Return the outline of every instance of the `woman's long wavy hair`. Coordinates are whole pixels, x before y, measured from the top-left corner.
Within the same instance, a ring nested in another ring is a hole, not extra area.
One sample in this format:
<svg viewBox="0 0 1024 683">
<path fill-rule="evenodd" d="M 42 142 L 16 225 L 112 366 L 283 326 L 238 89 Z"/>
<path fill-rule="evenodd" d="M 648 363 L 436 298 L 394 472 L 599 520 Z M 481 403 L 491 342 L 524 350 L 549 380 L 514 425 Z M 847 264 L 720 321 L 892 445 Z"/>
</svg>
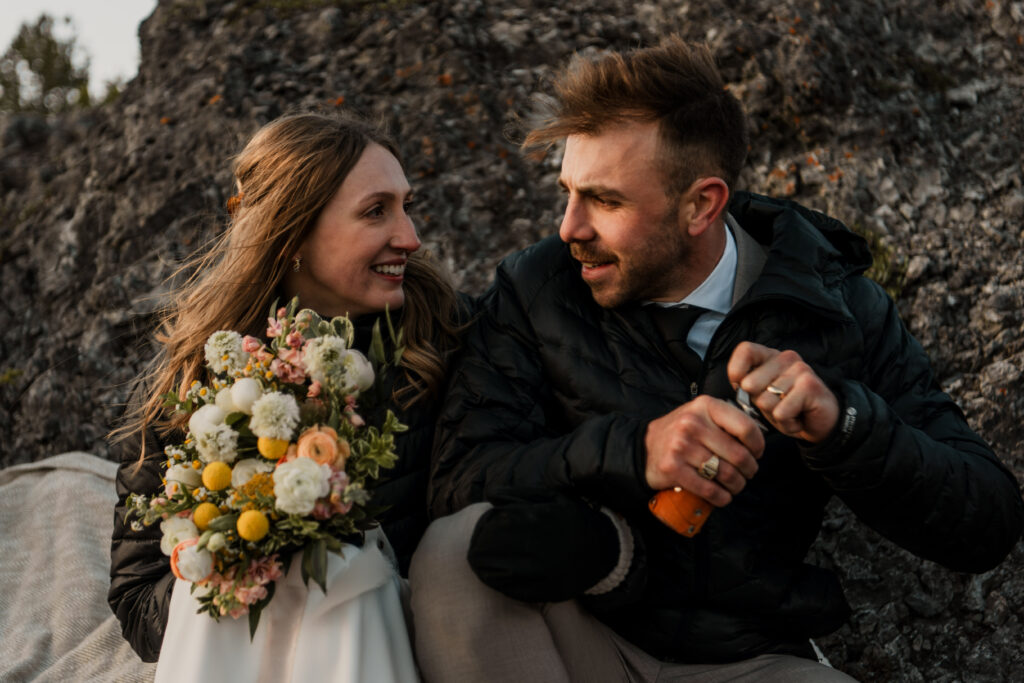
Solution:
<svg viewBox="0 0 1024 683">
<path fill-rule="evenodd" d="M 181 270 L 192 274 L 161 316 L 156 339 L 164 347 L 141 377 L 146 399 L 130 407 L 123 426 L 110 435 L 116 440 L 155 425 L 164 433 L 184 425 L 185 416 L 168 418 L 163 411 L 164 396 L 171 391 L 183 396 L 192 381 L 205 379 L 203 346 L 211 333 L 225 328 L 259 336 L 265 329 L 268 309 L 279 295 L 284 275 L 323 210 L 369 145 L 378 143 L 401 161 L 396 144 L 379 128 L 354 117 L 304 113 L 280 117 L 260 129 L 235 160 L 234 171 L 241 201 L 235 205 L 227 229 L 208 252 L 195 255 Z M 395 384 L 393 399 L 404 408 L 436 392 L 443 381 L 446 354 L 457 345 L 459 319 L 457 298 L 449 280 L 429 258 L 417 252 L 409 255 L 405 275 L 402 321 L 405 349 L 400 362 L 405 376 Z"/>
</svg>

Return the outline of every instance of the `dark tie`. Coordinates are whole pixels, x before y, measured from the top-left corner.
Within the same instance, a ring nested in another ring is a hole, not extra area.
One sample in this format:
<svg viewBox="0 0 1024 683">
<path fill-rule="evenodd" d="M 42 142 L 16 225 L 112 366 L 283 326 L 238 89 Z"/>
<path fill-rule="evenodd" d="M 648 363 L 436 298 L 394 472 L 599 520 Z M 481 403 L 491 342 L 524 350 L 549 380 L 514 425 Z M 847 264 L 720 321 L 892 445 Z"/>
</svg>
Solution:
<svg viewBox="0 0 1024 683">
<path fill-rule="evenodd" d="M 686 340 L 690 330 L 698 318 L 709 310 L 700 307 L 687 305 L 671 307 L 664 307 L 650 304 L 647 308 L 655 325 L 665 341 L 668 348 L 687 374 L 688 378 L 694 381 L 699 380 L 702 365 L 702 361 L 699 355 L 689 347 Z"/>
</svg>

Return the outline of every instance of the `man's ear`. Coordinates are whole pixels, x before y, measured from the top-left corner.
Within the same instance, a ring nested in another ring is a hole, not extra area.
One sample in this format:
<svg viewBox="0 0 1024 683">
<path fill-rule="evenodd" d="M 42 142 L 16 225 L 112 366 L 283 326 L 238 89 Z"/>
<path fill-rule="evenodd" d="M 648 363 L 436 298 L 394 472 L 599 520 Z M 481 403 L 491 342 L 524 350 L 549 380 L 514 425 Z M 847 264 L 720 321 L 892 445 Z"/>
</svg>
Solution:
<svg viewBox="0 0 1024 683">
<path fill-rule="evenodd" d="M 720 219 L 728 203 L 729 197 L 729 190 L 725 181 L 718 177 L 712 176 L 699 178 L 684 192 L 679 205 L 679 217 L 680 225 L 684 226 L 690 236 L 695 237 L 702 234 Z"/>
</svg>

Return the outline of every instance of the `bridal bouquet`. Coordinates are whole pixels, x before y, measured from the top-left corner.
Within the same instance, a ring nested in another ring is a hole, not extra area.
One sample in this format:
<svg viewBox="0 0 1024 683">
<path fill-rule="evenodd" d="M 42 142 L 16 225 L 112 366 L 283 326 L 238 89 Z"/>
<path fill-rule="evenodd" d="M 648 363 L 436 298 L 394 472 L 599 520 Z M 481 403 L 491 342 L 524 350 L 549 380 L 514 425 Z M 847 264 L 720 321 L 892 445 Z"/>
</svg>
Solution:
<svg viewBox="0 0 1024 683">
<path fill-rule="evenodd" d="M 309 309 L 298 310 L 297 298 L 268 317 L 267 342 L 227 330 L 212 334 L 204 347 L 210 383 L 193 382 L 183 399 L 172 392 L 166 396 L 167 407 L 190 416 L 185 442 L 166 447 L 164 491 L 155 496 L 131 495 L 127 503 L 136 528 L 160 522 L 162 548 L 176 577 L 191 583 L 201 609 L 215 619 L 248 615 L 251 635 L 256 630 L 260 613 L 273 596 L 274 581 L 286 574 L 288 562 L 301 551 L 302 579 L 316 581 L 324 591 L 328 551 L 341 552 L 343 539 L 373 526 L 375 514 L 366 485 L 395 464 L 394 435 L 406 429 L 389 409 L 381 425 L 368 425 L 356 410 L 361 397 L 373 399 L 375 375 L 401 359 L 401 335 L 387 322 L 396 352 L 387 360 L 379 325 L 374 326 L 369 358 L 351 348 L 355 331 L 346 316 L 325 320 Z"/>
</svg>

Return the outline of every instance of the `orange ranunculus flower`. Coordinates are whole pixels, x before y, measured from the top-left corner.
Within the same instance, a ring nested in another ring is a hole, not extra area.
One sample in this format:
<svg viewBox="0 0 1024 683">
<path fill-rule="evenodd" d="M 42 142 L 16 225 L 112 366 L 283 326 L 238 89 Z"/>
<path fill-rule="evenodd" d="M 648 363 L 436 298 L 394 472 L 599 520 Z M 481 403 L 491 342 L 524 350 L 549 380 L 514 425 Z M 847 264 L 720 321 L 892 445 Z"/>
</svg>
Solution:
<svg viewBox="0 0 1024 683">
<path fill-rule="evenodd" d="M 350 453 L 350 448 L 348 442 L 339 439 L 336 431 L 329 427 L 322 427 L 314 425 L 304 431 L 297 441 L 297 456 L 310 458 L 319 464 L 325 464 L 336 470 L 343 469 L 346 460 Z"/>
</svg>

